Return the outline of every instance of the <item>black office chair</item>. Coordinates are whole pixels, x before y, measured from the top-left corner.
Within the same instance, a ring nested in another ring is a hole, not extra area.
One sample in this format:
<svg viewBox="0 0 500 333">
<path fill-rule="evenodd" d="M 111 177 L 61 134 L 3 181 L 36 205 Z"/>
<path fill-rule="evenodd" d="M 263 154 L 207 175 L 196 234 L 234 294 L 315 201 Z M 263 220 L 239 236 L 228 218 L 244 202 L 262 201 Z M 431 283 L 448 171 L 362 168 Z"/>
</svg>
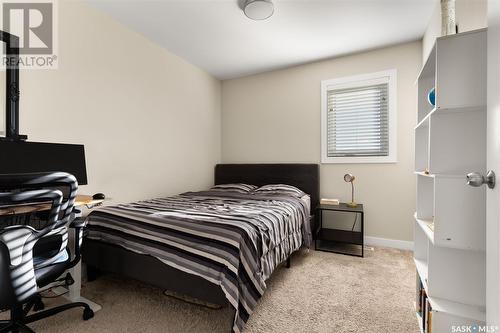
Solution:
<svg viewBox="0 0 500 333">
<path fill-rule="evenodd" d="M 79 302 L 66 304 L 28 315 L 31 310 L 43 310 L 44 306 L 39 293 L 55 285 L 67 285 L 73 282 L 71 275 L 62 276 L 66 270 L 76 265 L 80 259 L 80 250 L 84 221 L 76 218 L 74 205 L 78 184 L 74 176 L 61 172 L 51 173 L 0 175 L 0 208 L 7 206 L 29 204 L 41 204 L 50 205 L 50 210 L 28 216 L 16 216 L 0 219 L 0 310 L 10 310 L 10 320 L 0 321 L 0 332 L 33 332 L 27 324 L 75 307 L 84 307 L 83 319 L 87 320 L 95 316 L 87 303 Z M 72 261 L 68 245 L 68 227 L 76 230 L 74 257 Z M 38 228 L 32 227 L 37 224 Z"/>
</svg>

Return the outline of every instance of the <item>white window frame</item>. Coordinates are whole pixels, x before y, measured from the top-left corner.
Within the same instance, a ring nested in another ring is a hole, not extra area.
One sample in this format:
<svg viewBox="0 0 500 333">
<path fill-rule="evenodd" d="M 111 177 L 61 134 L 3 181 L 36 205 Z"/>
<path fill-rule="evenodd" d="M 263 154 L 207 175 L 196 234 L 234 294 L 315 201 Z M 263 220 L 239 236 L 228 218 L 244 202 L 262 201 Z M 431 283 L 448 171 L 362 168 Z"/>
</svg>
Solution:
<svg viewBox="0 0 500 333">
<path fill-rule="evenodd" d="M 321 81 L 321 162 L 325 164 L 332 163 L 397 163 L 397 69 L 388 70 L 367 74 L 346 77 Z M 329 90 L 338 89 L 352 88 L 377 84 L 388 83 L 388 95 L 389 101 L 388 105 L 389 127 L 389 152 L 388 156 L 360 156 L 338 157 L 328 157 L 327 146 L 327 94 Z"/>
</svg>

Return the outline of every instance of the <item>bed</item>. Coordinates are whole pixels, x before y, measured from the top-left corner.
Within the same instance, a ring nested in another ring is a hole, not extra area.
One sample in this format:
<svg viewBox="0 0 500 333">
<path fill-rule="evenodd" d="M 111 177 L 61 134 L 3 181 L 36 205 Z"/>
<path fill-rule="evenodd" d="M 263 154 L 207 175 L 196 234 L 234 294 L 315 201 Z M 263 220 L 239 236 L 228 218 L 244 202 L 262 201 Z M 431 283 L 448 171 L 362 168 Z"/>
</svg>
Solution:
<svg viewBox="0 0 500 333">
<path fill-rule="evenodd" d="M 243 193 L 208 191 L 184 193 L 178 196 L 148 200 L 115 207 L 104 207 L 89 214 L 89 233 L 83 247 L 83 257 L 90 272 L 99 270 L 116 273 L 211 303 L 222 305 L 230 304 L 235 310 L 233 330 L 239 333 L 265 289 L 265 282 L 277 266 L 290 258 L 291 253 L 308 243 L 308 232 L 314 230 L 312 213 L 319 200 L 319 173 L 317 164 L 220 164 L 215 167 L 214 185 L 237 183 L 243 183 L 258 186 L 270 184 L 285 184 L 297 187 L 308 195 L 309 203 L 305 203 L 304 198 L 280 195 L 271 197 L 266 193 Z M 164 221 L 168 221 L 168 231 L 166 231 Z"/>
</svg>

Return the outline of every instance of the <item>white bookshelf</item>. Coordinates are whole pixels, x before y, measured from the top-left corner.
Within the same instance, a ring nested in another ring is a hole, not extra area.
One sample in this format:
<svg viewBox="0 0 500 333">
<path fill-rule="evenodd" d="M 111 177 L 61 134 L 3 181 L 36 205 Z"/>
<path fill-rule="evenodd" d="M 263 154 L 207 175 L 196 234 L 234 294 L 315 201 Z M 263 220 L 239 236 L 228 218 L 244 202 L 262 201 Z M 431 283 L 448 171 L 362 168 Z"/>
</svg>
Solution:
<svg viewBox="0 0 500 333">
<path fill-rule="evenodd" d="M 450 332 L 453 325 L 485 325 L 485 258 L 486 224 L 485 209 L 486 193 L 484 187 L 477 188 L 466 186 L 465 175 L 470 172 L 486 172 L 485 148 L 486 142 L 486 30 L 482 29 L 455 35 L 438 38 L 417 79 L 418 91 L 417 124 L 415 128 L 415 167 L 417 194 L 414 233 L 414 259 L 417 272 L 423 285 L 432 309 L 431 332 Z M 436 90 L 436 106 L 431 105 L 427 99 L 428 93 L 434 86 Z M 426 331 L 425 323 L 419 322 L 421 330 Z M 422 318 L 417 312 L 417 320 Z"/>
</svg>

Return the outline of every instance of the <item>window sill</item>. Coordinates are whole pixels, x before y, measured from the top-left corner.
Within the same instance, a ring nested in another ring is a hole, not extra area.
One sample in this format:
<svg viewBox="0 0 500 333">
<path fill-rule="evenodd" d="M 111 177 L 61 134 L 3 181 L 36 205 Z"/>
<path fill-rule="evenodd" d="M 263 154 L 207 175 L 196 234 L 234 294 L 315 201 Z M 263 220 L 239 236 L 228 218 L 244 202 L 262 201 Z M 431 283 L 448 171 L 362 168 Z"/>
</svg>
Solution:
<svg viewBox="0 0 500 333">
<path fill-rule="evenodd" d="M 384 164 L 382 163 L 389 164 L 394 164 L 398 162 L 396 157 L 389 156 L 385 157 L 322 157 L 321 163 L 324 164 Z"/>
</svg>

